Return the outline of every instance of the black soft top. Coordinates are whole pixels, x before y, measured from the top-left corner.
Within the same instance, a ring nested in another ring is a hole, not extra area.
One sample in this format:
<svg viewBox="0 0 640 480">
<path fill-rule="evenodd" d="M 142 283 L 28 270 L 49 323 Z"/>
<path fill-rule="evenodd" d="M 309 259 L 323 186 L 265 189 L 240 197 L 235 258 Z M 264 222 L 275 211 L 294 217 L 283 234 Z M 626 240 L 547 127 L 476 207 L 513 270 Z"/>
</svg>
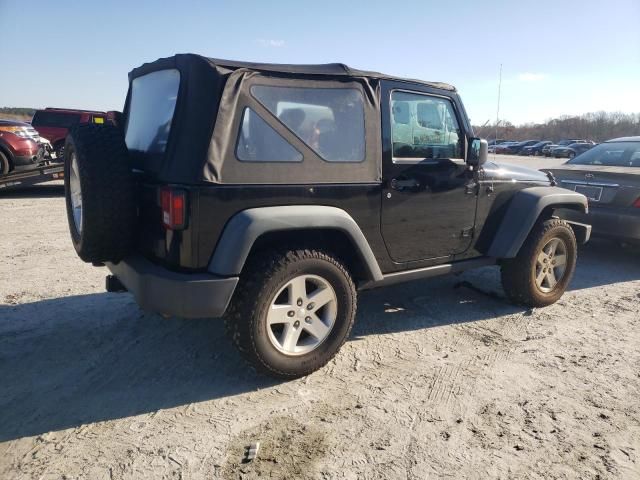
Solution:
<svg viewBox="0 0 640 480">
<path fill-rule="evenodd" d="M 205 61 L 215 67 L 220 67 L 231 70 L 245 69 L 263 72 L 303 75 L 313 75 L 333 77 L 352 77 L 390 80 L 421 84 L 436 88 L 452 91 L 456 91 L 455 87 L 447 83 L 426 81 L 389 75 L 377 72 L 354 69 L 342 63 L 314 64 L 283 64 L 246 62 L 205 57 L 195 54 L 178 54 L 172 57 L 162 58 L 152 62 L 146 63 L 139 67 L 132 70 L 129 74 L 129 80 L 153 71 L 176 65 L 184 57 L 188 57 L 192 60 Z"/>
<path fill-rule="evenodd" d="M 251 63 L 208 58 L 193 54 L 180 54 L 141 65 L 129 73 L 130 85 L 137 78 L 159 70 L 178 69 L 181 78 L 177 101 L 166 150 L 161 156 L 135 153 L 134 166 L 160 181 L 180 183 L 305 183 L 378 182 L 381 178 L 380 82 L 387 80 L 419 84 L 435 89 L 445 90 L 457 96 L 454 87 L 447 84 L 397 78 L 379 73 L 357 70 L 340 63 L 317 65 L 298 65 Z M 262 85 L 283 86 L 302 86 L 321 88 L 341 88 L 347 85 L 360 91 L 364 102 L 366 160 L 359 163 L 328 163 L 315 154 L 249 93 L 252 84 Z M 234 151 L 243 111 L 247 106 L 255 111 L 277 132 L 300 151 L 304 151 L 304 163 L 270 162 L 247 163 L 236 161 Z M 130 86 L 124 111 L 125 125 L 128 121 L 131 90 Z"/>
</svg>

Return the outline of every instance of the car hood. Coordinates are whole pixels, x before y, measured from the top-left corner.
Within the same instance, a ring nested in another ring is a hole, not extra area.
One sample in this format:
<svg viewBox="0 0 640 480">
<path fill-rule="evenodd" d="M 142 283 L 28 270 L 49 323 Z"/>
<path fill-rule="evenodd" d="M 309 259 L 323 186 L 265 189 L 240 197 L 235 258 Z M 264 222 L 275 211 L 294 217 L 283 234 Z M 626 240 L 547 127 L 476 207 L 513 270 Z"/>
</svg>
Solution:
<svg viewBox="0 0 640 480">
<path fill-rule="evenodd" d="M 497 179 L 504 180 L 526 181 L 543 182 L 549 184 L 550 180 L 546 173 L 533 169 L 506 163 L 498 163 L 491 161 L 485 163 L 483 168 L 487 176 Z"/>
</svg>

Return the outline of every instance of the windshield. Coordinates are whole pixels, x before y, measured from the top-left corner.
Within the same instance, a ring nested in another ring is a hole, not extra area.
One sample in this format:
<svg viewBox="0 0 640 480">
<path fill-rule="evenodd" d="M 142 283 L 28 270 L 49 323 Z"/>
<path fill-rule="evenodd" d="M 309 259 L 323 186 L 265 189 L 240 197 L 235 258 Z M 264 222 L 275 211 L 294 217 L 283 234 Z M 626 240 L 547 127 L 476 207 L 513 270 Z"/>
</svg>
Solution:
<svg viewBox="0 0 640 480">
<path fill-rule="evenodd" d="M 596 165 L 609 166 L 632 167 L 640 167 L 640 142 L 607 142 L 594 147 L 582 154 L 567 162 L 568 164 L 583 165 Z"/>
<path fill-rule="evenodd" d="M 125 139 L 128 149 L 133 152 L 155 155 L 161 155 L 165 152 L 177 99 L 180 77 L 179 71 L 175 69 L 169 69 L 150 73 L 134 79 L 131 85 L 131 94 L 130 105 L 126 129 Z"/>
</svg>

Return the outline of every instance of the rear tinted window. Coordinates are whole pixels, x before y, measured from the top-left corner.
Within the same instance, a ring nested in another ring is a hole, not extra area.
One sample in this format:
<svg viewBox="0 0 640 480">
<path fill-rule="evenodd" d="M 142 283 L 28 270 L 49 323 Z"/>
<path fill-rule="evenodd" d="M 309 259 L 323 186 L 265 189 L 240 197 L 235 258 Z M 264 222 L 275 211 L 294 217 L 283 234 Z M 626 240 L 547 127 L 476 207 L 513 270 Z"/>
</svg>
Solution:
<svg viewBox="0 0 640 480">
<path fill-rule="evenodd" d="M 36 111 L 32 120 L 32 125 L 36 127 L 47 127 L 70 128 L 80 122 L 80 114 L 47 111 Z"/>
<path fill-rule="evenodd" d="M 170 69 L 150 73 L 134 79 L 131 85 L 131 94 L 128 119 L 126 129 L 125 140 L 130 151 L 152 154 L 161 154 L 165 152 L 177 99 L 180 80 L 179 70 Z"/>
<path fill-rule="evenodd" d="M 598 145 L 576 157 L 568 162 L 569 164 L 586 165 L 619 166 L 634 167 L 640 167 L 640 142 L 612 142 Z"/>
<path fill-rule="evenodd" d="M 311 88 L 260 86 L 256 85 L 251 88 L 252 95 L 322 159 L 332 162 L 359 162 L 364 160 L 365 147 L 364 101 L 360 91 L 353 88 Z"/>
</svg>

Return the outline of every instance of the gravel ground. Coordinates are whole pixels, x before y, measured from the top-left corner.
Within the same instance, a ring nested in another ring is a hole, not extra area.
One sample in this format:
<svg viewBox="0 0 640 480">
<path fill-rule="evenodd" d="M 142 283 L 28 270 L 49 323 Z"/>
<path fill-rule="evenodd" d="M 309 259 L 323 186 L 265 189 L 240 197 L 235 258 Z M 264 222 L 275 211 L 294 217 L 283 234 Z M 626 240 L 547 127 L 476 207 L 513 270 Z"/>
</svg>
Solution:
<svg viewBox="0 0 640 480">
<path fill-rule="evenodd" d="M 166 319 L 140 311 L 129 295 L 103 292 L 105 269 L 85 265 L 76 256 L 69 241 L 61 188 L 55 185 L 0 195 L 0 479 L 290 478 L 410 479 L 439 478 L 640 478 L 640 253 L 596 240 L 580 250 L 578 270 L 568 293 L 555 306 L 526 311 L 505 303 L 495 267 L 363 293 L 352 338 L 327 367 L 303 379 L 279 383 L 249 371 L 224 336 L 221 321 Z M 254 441 L 262 442 L 257 461 L 242 464 L 243 449 Z"/>
</svg>

